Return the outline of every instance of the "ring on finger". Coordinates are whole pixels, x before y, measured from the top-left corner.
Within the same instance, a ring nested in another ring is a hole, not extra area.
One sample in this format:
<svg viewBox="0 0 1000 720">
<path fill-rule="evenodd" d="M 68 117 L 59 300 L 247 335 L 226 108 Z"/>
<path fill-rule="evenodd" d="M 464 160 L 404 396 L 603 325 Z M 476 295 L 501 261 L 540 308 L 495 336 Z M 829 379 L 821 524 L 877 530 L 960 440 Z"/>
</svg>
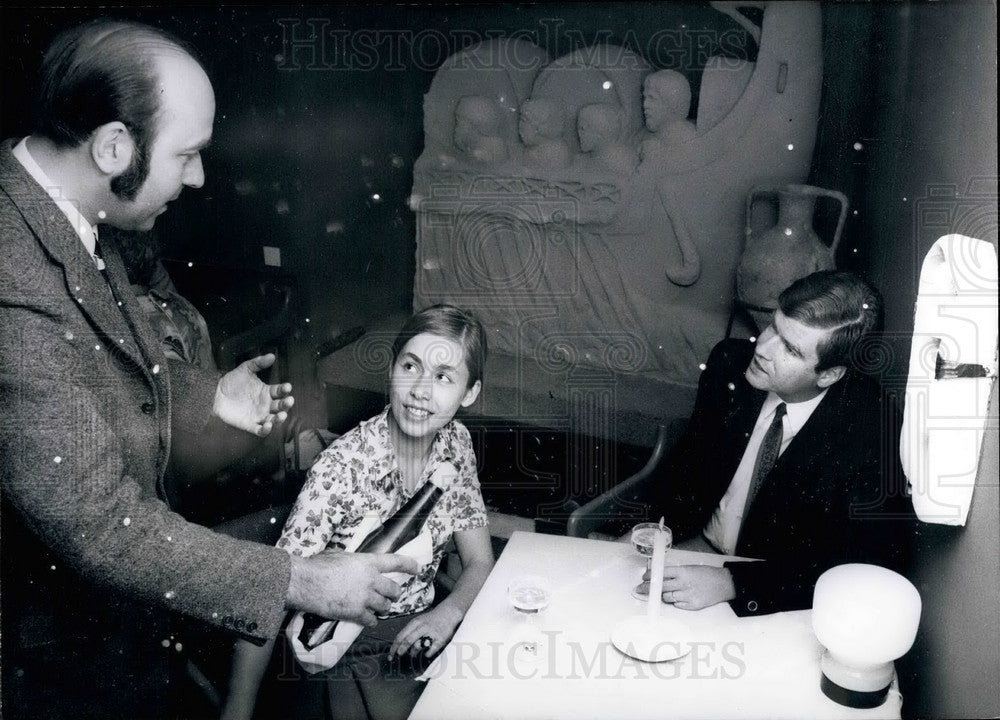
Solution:
<svg viewBox="0 0 1000 720">
<path fill-rule="evenodd" d="M 419 645 L 422 650 L 426 650 L 430 648 L 433 644 L 433 640 L 429 635 L 424 635 L 419 638 Z"/>
</svg>

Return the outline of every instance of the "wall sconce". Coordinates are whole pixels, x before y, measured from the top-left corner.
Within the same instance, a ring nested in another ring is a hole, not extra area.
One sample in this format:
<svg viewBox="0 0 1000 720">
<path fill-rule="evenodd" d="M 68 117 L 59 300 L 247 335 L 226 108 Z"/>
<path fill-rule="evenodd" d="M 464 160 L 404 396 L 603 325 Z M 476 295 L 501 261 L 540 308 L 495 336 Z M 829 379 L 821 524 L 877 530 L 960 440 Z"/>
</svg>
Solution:
<svg viewBox="0 0 1000 720">
<path fill-rule="evenodd" d="M 918 628 L 922 605 L 919 593 L 912 583 L 901 575 L 885 568 L 867 564 L 846 564 L 832 568 L 821 575 L 815 586 L 812 615 L 813 628 L 817 638 L 826 649 L 821 659 L 821 688 L 826 696 L 842 705 L 857 708 L 870 708 L 880 706 L 885 700 L 894 675 L 893 661 L 906 653 L 912 645 Z"/>
</svg>

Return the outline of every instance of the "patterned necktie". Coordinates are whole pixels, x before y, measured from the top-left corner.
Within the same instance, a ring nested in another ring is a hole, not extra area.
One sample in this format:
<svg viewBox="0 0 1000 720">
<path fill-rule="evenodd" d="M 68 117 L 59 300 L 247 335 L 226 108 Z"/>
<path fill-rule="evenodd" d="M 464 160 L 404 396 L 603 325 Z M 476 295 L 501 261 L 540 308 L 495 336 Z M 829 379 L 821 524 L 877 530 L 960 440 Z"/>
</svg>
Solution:
<svg viewBox="0 0 1000 720">
<path fill-rule="evenodd" d="M 786 412 L 786 405 L 782 402 L 776 407 L 773 419 L 765 434 L 758 452 L 746 501 L 743 515 L 744 521 L 751 505 L 766 477 L 773 468 L 779 454 L 782 441 L 783 427 L 782 420 Z"/>
<path fill-rule="evenodd" d="M 98 241 L 95 232 L 95 248 L 93 256 L 94 261 L 103 278 L 104 278 L 108 285 L 109 290 L 113 300 L 121 307 L 121 302 L 118 301 L 118 297 L 114 289 L 111 284 L 111 281 L 108 275 L 105 263 L 102 256 L 100 243 Z"/>
<path fill-rule="evenodd" d="M 93 259 L 98 270 L 103 272 L 105 269 L 105 264 L 102 257 L 100 245 L 96 230 L 91 230 L 94 243 Z"/>
</svg>

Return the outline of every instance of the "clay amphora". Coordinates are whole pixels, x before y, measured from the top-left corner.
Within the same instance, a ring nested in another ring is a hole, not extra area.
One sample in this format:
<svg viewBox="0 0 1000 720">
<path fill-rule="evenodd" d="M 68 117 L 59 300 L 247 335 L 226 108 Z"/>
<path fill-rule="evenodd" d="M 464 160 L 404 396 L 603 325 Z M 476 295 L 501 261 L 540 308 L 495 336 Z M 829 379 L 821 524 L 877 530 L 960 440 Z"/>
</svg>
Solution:
<svg viewBox="0 0 1000 720">
<path fill-rule="evenodd" d="M 776 308 L 778 295 L 794 281 L 819 270 L 834 269 L 835 255 L 846 218 L 849 202 L 842 192 L 798 184 L 790 184 L 778 187 L 757 187 L 747 197 L 745 226 L 746 242 L 736 274 L 737 299 L 761 330 L 767 327 Z M 818 197 L 829 197 L 840 201 L 841 211 L 832 241 L 829 246 L 822 242 L 812 226 L 815 203 Z M 778 199 L 778 221 L 771 228 L 755 233 L 751 230 L 752 207 L 759 197 L 776 195 Z"/>
</svg>

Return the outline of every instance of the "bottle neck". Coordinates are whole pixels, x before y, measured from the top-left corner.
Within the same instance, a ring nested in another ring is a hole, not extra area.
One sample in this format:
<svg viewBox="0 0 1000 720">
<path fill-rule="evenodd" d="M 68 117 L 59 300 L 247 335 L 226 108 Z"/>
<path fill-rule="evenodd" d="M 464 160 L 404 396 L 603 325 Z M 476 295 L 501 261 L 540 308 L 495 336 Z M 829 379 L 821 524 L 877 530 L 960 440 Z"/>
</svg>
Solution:
<svg viewBox="0 0 1000 720">
<path fill-rule="evenodd" d="M 425 482 L 418 486 L 409 498 L 397 509 L 396 514 L 407 512 L 421 513 L 434 504 L 449 484 L 441 477 L 441 473 L 434 472 Z"/>
<path fill-rule="evenodd" d="M 408 503 L 412 503 L 419 498 L 435 497 L 443 492 L 443 488 L 434 483 L 431 479 L 429 479 L 416 489 Z"/>
<path fill-rule="evenodd" d="M 403 504 L 384 522 L 382 526 L 360 544 L 355 552 L 394 552 L 411 539 L 417 536 L 442 493 L 442 489 L 429 481 Z"/>
</svg>

